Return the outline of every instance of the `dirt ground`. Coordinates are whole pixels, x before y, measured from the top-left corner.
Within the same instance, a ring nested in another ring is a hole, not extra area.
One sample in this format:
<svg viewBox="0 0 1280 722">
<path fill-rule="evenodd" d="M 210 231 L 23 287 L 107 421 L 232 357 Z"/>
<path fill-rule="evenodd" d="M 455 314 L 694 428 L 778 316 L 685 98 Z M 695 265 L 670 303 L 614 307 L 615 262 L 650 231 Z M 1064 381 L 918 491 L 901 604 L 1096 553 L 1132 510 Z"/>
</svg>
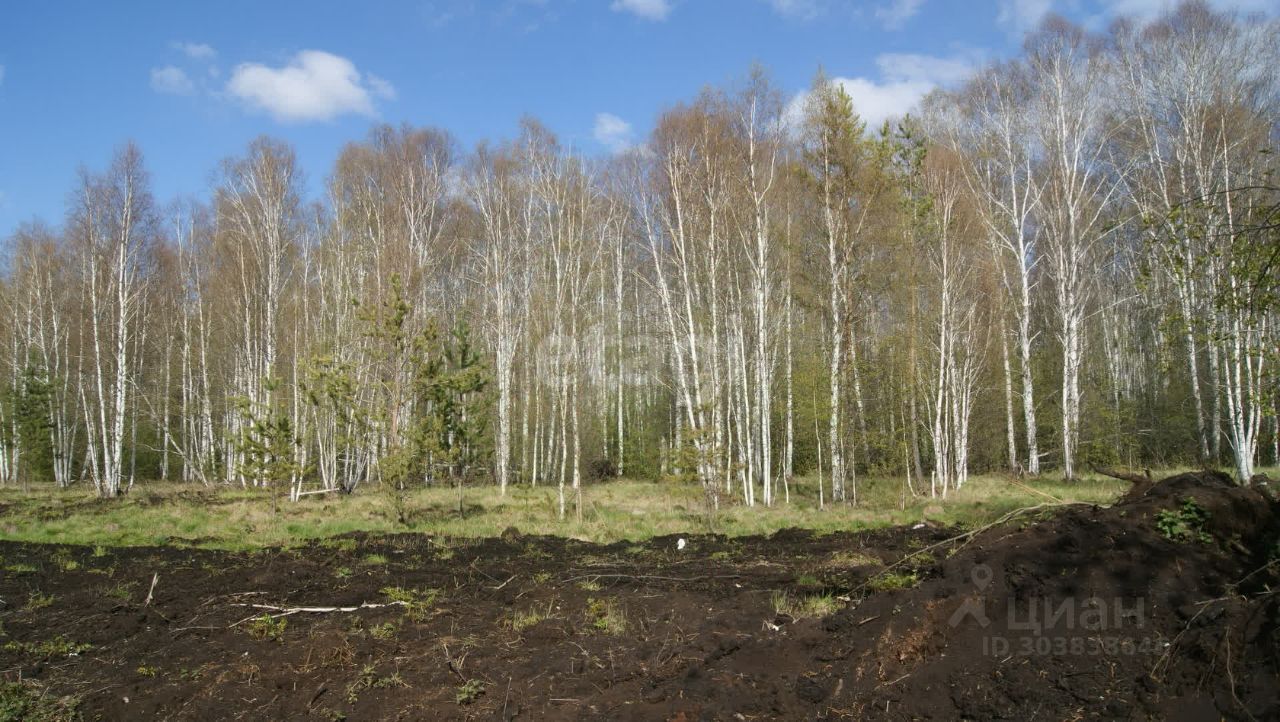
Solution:
<svg viewBox="0 0 1280 722">
<path fill-rule="evenodd" d="M 447 540 L 420 535 L 347 536 L 297 548 L 235 553 L 169 548 L 92 548 L 0 543 L 0 680 L 35 696 L 47 711 L 69 696 L 84 719 L 775 719 L 1280 719 L 1279 508 L 1257 489 L 1238 487 L 1223 475 L 1183 475 L 1133 492 L 1113 507 L 1045 507 L 975 534 L 930 526 L 820 536 L 788 530 L 766 538 L 664 537 L 641 544 L 601 545 L 509 533 L 482 541 Z"/>
</svg>

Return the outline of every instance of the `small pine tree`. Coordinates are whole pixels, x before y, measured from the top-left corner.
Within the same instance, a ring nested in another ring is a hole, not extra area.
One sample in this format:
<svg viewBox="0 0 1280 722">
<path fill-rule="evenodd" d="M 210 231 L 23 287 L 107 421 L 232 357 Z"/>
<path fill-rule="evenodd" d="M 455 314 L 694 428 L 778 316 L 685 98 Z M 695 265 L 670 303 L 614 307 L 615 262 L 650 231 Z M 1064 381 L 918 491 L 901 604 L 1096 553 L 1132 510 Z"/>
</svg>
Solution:
<svg viewBox="0 0 1280 722">
<path fill-rule="evenodd" d="M 241 397 L 233 400 L 243 421 L 241 433 L 235 442 L 241 460 L 238 470 L 240 474 L 274 490 L 278 490 L 304 472 L 297 460 L 297 448 L 300 443 L 288 414 L 267 408 Z M 268 388 L 272 388 L 279 382 L 269 381 Z M 276 497 L 273 493 L 273 509 Z"/>
<path fill-rule="evenodd" d="M 30 481 L 52 480 L 53 476 L 53 451 L 50 433 L 52 428 L 50 408 L 52 402 L 53 386 L 44 369 L 36 365 L 28 365 L 24 370 L 12 405 L 23 459 L 22 472 L 25 478 Z"/>
</svg>

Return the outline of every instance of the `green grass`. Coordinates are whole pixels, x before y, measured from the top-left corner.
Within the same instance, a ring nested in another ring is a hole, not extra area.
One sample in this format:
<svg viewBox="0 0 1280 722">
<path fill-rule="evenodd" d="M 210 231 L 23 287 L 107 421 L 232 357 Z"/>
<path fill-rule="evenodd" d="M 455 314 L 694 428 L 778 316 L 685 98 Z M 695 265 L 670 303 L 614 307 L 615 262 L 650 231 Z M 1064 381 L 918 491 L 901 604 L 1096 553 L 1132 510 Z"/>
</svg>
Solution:
<svg viewBox="0 0 1280 722">
<path fill-rule="evenodd" d="M 595 631 L 611 635 L 619 635 L 626 632 L 629 625 L 624 611 L 613 599 L 606 599 L 588 598 L 585 614 L 588 625 Z"/>
<path fill-rule="evenodd" d="M 526 611 L 517 611 L 513 612 L 507 621 L 507 625 L 514 632 L 519 633 L 538 624 L 548 618 L 548 614 L 536 608 L 532 608 Z"/>
<path fill-rule="evenodd" d="M 0 681 L 0 722 L 62 722 L 80 718 L 76 710 L 79 701 L 73 697 L 54 697 L 36 683 L 29 681 Z"/>
<path fill-rule="evenodd" d="M 353 704 L 358 700 L 361 692 L 372 689 L 385 689 L 408 686 L 404 681 L 398 671 L 386 676 L 379 676 L 376 671 L 376 665 L 369 664 L 364 666 L 357 677 L 347 688 L 347 701 Z"/>
<path fill-rule="evenodd" d="M 388 641 L 394 639 L 399 630 L 397 625 L 393 622 L 392 621 L 370 627 L 369 632 L 370 636 L 377 640 Z"/>
<path fill-rule="evenodd" d="M 250 621 L 246 627 L 249 636 L 257 640 L 282 642 L 288 621 L 285 617 L 274 617 L 265 614 Z"/>
<path fill-rule="evenodd" d="M 783 591 L 776 591 L 772 597 L 773 608 L 777 614 L 797 619 L 826 616 L 835 612 L 842 606 L 841 602 L 832 595 L 828 594 L 818 594 L 814 595 L 794 594 Z"/>
<path fill-rule="evenodd" d="M 50 606 L 55 602 L 55 595 L 46 595 L 38 591 L 34 591 L 30 593 L 24 609 L 27 611 L 33 611 L 45 608 Z"/>
<path fill-rule="evenodd" d="M 779 497 L 773 508 L 742 506 L 737 493 L 722 497 L 720 511 L 708 518 L 702 489 L 696 486 L 625 480 L 585 487 L 581 522 L 570 509 L 567 520 L 557 518 L 555 487 L 511 487 L 504 498 L 491 486 L 472 487 L 466 491 L 467 515 L 456 514 L 456 488 L 417 488 L 407 493 L 408 524 L 400 524 L 390 498 L 371 485 L 352 495 L 315 495 L 296 503 L 282 502 L 274 513 L 271 494 L 263 490 L 216 489 L 150 482 L 123 499 L 95 501 L 86 488 L 0 489 L 0 539 L 106 547 L 175 544 L 234 550 L 290 545 L 360 531 L 379 533 L 412 531 L 447 537 L 494 537 L 511 526 L 526 534 L 553 534 L 598 542 L 641 541 L 658 535 L 715 532 L 732 536 L 769 534 L 782 528 L 808 528 L 820 533 L 916 523 L 927 518 L 932 523 L 974 525 L 988 522 L 1013 509 L 1060 500 L 1107 504 L 1129 488 L 1127 483 L 1090 475 L 1070 484 L 1048 474 L 1022 485 L 1002 475 L 973 476 L 964 488 L 943 499 L 905 496 L 902 478 L 859 477 L 859 506 L 828 503 L 818 510 L 815 477 L 799 478 L 792 483 L 789 505 Z M 354 540 L 344 539 L 328 542 L 345 551 L 355 547 Z M 16 573 L 29 567 L 11 562 L 7 570 Z M 373 554 L 365 560 L 371 565 L 386 562 Z"/>
<path fill-rule="evenodd" d="M 439 589 L 406 589 L 399 587 L 386 587 L 380 591 L 388 600 L 401 604 L 404 610 L 404 616 L 414 622 L 420 622 L 425 619 L 439 595 Z"/>
<path fill-rule="evenodd" d="M 867 583 L 867 587 L 874 591 L 881 592 L 914 587 L 919 581 L 918 575 L 913 572 L 904 572 L 886 571 L 871 578 Z"/>
<path fill-rule="evenodd" d="M 33 642 L 22 642 L 12 641 L 5 644 L 3 648 L 6 651 L 29 655 L 34 657 L 47 658 L 73 656 L 78 655 L 92 648 L 90 644 L 73 642 L 61 635 L 52 639 Z"/>
<path fill-rule="evenodd" d="M 882 562 L 879 559 L 872 556 L 854 551 L 840 551 L 832 554 L 828 559 L 824 566 L 838 569 L 858 567 L 868 567 L 881 566 Z"/>
<path fill-rule="evenodd" d="M 136 588 L 137 582 L 122 582 L 106 590 L 103 594 L 114 598 L 123 602 L 129 602 L 132 598 Z"/>
</svg>

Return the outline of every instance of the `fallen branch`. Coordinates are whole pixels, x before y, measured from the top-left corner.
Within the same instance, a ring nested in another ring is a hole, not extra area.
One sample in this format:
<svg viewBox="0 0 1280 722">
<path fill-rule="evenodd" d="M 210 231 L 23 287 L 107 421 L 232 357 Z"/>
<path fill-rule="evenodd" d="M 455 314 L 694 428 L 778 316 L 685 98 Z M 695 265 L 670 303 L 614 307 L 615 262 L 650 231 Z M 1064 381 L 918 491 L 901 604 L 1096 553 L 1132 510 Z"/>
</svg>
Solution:
<svg viewBox="0 0 1280 722">
<path fill-rule="evenodd" d="M 1256 574 L 1265 570 L 1275 565 L 1280 562 L 1280 558 L 1276 559 L 1273 559 L 1260 567 L 1250 572 L 1233 584 L 1232 587 L 1238 588 L 1242 584 Z"/>
<path fill-rule="evenodd" d="M 1143 475 L 1114 469 L 1109 467 L 1097 466 L 1093 466 L 1093 472 L 1118 480 L 1127 481 L 1137 486 L 1148 486 L 1154 483 L 1150 470 L 1146 468 Z"/>
<path fill-rule="evenodd" d="M 512 575 L 510 578 L 501 584 L 495 587 L 490 587 L 494 591 L 499 591 L 512 581 L 517 578 L 518 575 Z"/>
<path fill-rule="evenodd" d="M 293 607 L 282 607 L 273 605 L 255 604 L 241 604 L 237 606 L 248 606 L 254 608 L 265 609 L 291 613 L 316 613 L 349 612 L 371 608 L 381 608 L 393 606 L 405 606 L 408 602 L 400 601 L 393 601 L 385 603 L 373 603 L 365 602 L 355 606 Z"/>
<path fill-rule="evenodd" d="M 1167 669 L 1173 654 L 1177 651 L 1177 646 L 1183 635 L 1190 631 L 1197 619 L 1213 604 L 1230 600 L 1231 596 L 1224 596 L 1195 603 L 1200 608 L 1186 623 L 1181 631 L 1167 644 L 1163 653 L 1157 660 L 1150 673 L 1151 678 L 1159 682 L 1163 682 L 1162 676 Z"/>
<path fill-rule="evenodd" d="M 923 555 L 935 549 L 963 540 L 959 546 L 955 547 L 956 552 L 971 542 L 974 537 L 986 531 L 1006 523 L 1021 515 L 1046 509 L 1080 505 L 1091 505 L 1087 502 L 1057 502 L 1036 505 L 1013 510 L 1003 515 L 992 522 L 983 526 L 957 535 L 910 553 L 893 563 L 886 566 L 876 575 L 854 588 L 850 592 L 858 592 L 865 588 L 879 575 L 901 566 L 915 557 Z"/>
<path fill-rule="evenodd" d="M 559 580 L 563 584 L 585 579 L 599 579 L 606 578 L 640 580 L 651 580 L 685 582 L 691 582 L 714 579 L 734 579 L 741 578 L 741 575 L 711 575 L 691 577 L 678 577 L 651 575 L 611 574 L 590 573 Z"/>
<path fill-rule="evenodd" d="M 1011 483 L 1033 493 L 1038 494 L 1057 503 L 1063 503 L 1063 500 L 1041 490 L 1035 488 L 1026 483 L 1016 479 L 1012 479 Z"/>
<path fill-rule="evenodd" d="M 334 493 L 341 491 L 337 487 L 332 489 L 323 489 L 300 492 L 295 496 L 298 498 L 310 495 Z"/>
<path fill-rule="evenodd" d="M 207 599 L 199 605 L 200 609 L 218 600 L 228 598 L 233 598 L 249 596 L 260 596 L 269 593 L 265 591 L 253 591 L 251 592 L 241 592 L 216 595 Z"/>
<path fill-rule="evenodd" d="M 876 687 L 877 690 L 886 687 L 894 685 L 902 681 L 911 676 L 912 672 L 910 672 L 890 681 L 883 682 Z M 888 700 L 886 700 L 886 705 L 888 704 Z"/>
<path fill-rule="evenodd" d="M 147 596 L 144 602 L 144 607 L 149 606 L 153 599 L 153 593 L 158 581 L 158 573 L 154 573 Z"/>
<path fill-rule="evenodd" d="M 447 668 L 455 674 L 462 681 L 465 686 L 469 681 L 461 671 L 462 663 L 465 661 L 466 653 L 455 663 L 449 652 L 446 644 L 442 643 L 442 647 L 444 652 Z"/>
<path fill-rule="evenodd" d="M 265 615 L 273 618 L 278 618 L 300 613 L 333 613 L 337 612 L 346 613 L 366 609 L 373 609 L 397 606 L 406 606 L 408 602 L 400 601 L 393 601 L 385 603 L 373 603 L 365 602 L 355 606 L 321 606 L 299 607 L 284 607 L 273 605 L 238 603 L 234 605 L 272 611 L 277 613 Z M 233 627 L 252 619 L 258 618 L 262 615 L 255 615 L 239 621 L 231 625 Z"/>
</svg>

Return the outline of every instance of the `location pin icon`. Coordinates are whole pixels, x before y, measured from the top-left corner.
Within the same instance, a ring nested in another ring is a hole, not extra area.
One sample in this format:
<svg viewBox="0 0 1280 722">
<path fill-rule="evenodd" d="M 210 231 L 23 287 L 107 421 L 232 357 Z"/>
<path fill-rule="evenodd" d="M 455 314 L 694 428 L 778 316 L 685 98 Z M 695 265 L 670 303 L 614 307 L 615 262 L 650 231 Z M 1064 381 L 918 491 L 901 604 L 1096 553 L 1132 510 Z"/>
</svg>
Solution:
<svg viewBox="0 0 1280 722">
<path fill-rule="evenodd" d="M 979 591 L 983 591 L 991 583 L 993 576 L 992 570 L 988 565 L 982 564 L 976 564 L 971 571 L 971 580 Z"/>
</svg>

